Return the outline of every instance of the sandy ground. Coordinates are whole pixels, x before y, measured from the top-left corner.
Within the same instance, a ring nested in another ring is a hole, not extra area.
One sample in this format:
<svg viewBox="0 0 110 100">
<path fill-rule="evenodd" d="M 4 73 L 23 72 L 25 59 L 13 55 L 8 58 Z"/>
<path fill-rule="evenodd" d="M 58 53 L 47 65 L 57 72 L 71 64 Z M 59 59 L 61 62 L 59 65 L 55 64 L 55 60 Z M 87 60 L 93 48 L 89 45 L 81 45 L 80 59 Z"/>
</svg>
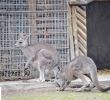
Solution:
<svg viewBox="0 0 110 100">
<path fill-rule="evenodd" d="M 42 82 L 44 83 L 40 82 L 36 82 L 36 79 L 30 79 L 32 80 L 28 80 L 22 81 L 24 80 L 14 81 L 0 82 L 0 86 L 2 87 L 2 96 L 3 98 L 8 96 L 17 95 L 15 94 L 20 95 L 18 94 L 22 95 L 20 94 L 26 95 L 31 94 L 35 95 L 39 95 L 39 93 L 42 94 L 40 93 L 53 92 L 58 92 L 56 87 L 54 83 L 55 82 L 49 82 L 51 81 L 47 82 Z M 103 84 L 105 86 L 110 86 L 110 75 L 103 75 L 105 76 L 100 76 L 98 77 L 101 84 Z M 71 93 L 74 89 L 70 87 L 73 87 L 77 84 L 82 85 L 82 84 L 81 80 L 77 79 L 79 80 L 72 81 L 70 85 L 69 84 L 69 88 L 68 86 L 65 91 L 70 91 Z M 91 91 L 94 92 L 98 91 L 96 88 Z M 5 100 L 4 98 L 3 100 Z"/>
<path fill-rule="evenodd" d="M 36 93 L 47 92 L 55 91 L 57 90 L 55 86 L 54 82 L 46 82 L 40 83 L 35 81 L 37 80 L 33 79 L 30 79 L 32 80 L 28 80 L 22 81 L 23 80 L 15 81 L 10 81 L 4 82 L 0 82 L 0 86 L 2 87 L 2 96 L 4 96 L 16 94 L 22 94 L 23 92 L 23 94 L 27 93 L 25 94 L 34 93 L 32 94 Z M 99 76 L 99 79 L 100 83 L 106 86 L 110 86 L 110 75 L 106 75 L 104 76 Z M 65 90 L 68 91 L 70 90 L 71 91 L 74 89 L 70 88 L 77 84 L 81 84 L 80 85 L 82 84 L 81 80 L 77 79 L 79 80 L 72 81 L 68 88 Z M 93 89 L 93 91 L 97 91 L 97 89 Z"/>
</svg>

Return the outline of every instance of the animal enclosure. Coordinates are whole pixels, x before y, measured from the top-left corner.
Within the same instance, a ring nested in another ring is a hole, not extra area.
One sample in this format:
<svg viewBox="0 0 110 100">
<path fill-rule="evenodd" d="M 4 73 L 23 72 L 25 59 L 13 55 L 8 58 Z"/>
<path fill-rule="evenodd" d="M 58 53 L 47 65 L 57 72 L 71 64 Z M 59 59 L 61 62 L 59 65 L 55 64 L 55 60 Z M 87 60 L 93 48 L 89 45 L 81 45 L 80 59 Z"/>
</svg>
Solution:
<svg viewBox="0 0 110 100">
<path fill-rule="evenodd" d="M 15 44 L 19 37 L 19 34 L 23 32 L 24 33 L 30 34 L 29 41 L 29 43 L 30 45 L 34 43 L 48 43 L 55 47 L 58 51 L 60 55 L 61 59 L 61 64 L 62 66 L 68 62 L 69 62 L 70 58 L 69 45 L 69 39 L 67 27 L 68 27 L 67 16 L 67 0 L 0 0 L 0 76 L 1 80 L 10 79 L 8 80 L 18 79 L 22 79 L 31 78 L 36 76 L 36 72 L 34 68 L 30 65 L 28 69 L 24 69 L 25 64 L 27 60 L 22 53 L 20 49 L 16 48 L 15 48 L 14 44 Z"/>
</svg>

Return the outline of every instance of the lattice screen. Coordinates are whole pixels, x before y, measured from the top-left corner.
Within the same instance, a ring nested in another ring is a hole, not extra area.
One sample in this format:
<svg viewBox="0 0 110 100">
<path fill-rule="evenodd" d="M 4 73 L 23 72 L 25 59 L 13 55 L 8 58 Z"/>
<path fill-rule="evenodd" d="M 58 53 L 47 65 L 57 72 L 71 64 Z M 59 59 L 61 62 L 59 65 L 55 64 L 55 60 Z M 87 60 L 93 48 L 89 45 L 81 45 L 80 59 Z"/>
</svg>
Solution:
<svg viewBox="0 0 110 100">
<path fill-rule="evenodd" d="M 60 54 L 61 58 L 61 61 L 62 65 L 63 65 L 68 62 L 69 62 L 69 41 L 67 31 L 67 0 L 0 0 L 0 73 L 1 79 L 26 78 L 32 77 L 36 74 L 34 74 L 32 66 L 28 69 L 26 70 L 27 74 L 27 76 L 23 76 L 25 63 L 26 63 L 26 59 L 23 55 L 20 49 L 16 48 L 15 47 L 14 45 L 18 39 L 19 33 L 24 32 L 31 35 L 29 41 L 30 45 L 31 44 L 38 42 L 46 42 L 52 45 L 57 49 Z"/>
</svg>

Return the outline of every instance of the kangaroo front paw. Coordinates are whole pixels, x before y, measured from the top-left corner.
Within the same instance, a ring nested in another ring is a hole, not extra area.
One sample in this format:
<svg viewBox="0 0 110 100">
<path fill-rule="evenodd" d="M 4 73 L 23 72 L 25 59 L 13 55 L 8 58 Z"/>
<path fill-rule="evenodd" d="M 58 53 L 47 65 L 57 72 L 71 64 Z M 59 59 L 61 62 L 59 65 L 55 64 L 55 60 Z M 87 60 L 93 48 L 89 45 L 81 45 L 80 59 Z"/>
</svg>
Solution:
<svg viewBox="0 0 110 100">
<path fill-rule="evenodd" d="M 45 82 L 45 79 L 44 79 L 42 80 L 41 81 L 41 82 Z"/>
<path fill-rule="evenodd" d="M 41 82 L 40 78 L 39 78 L 35 80 L 38 82 Z"/>
<path fill-rule="evenodd" d="M 91 88 L 85 88 L 84 91 L 91 91 Z"/>
<path fill-rule="evenodd" d="M 41 79 L 39 78 L 35 81 L 40 82 L 45 82 L 45 79 Z"/>
<path fill-rule="evenodd" d="M 57 88 L 57 91 L 64 91 L 64 88 Z"/>
</svg>

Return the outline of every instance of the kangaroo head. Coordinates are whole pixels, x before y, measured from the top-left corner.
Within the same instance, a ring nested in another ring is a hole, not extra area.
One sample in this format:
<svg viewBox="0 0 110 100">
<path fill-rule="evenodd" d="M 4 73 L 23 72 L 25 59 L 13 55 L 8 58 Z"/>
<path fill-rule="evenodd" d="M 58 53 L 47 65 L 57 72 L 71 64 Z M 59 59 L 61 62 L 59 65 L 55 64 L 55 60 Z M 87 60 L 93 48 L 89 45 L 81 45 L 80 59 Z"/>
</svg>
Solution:
<svg viewBox="0 0 110 100">
<path fill-rule="evenodd" d="M 55 83 L 57 87 L 63 87 L 63 85 L 64 85 L 66 81 L 62 72 L 61 71 L 57 73 Z"/>
<path fill-rule="evenodd" d="M 28 46 L 28 39 L 29 35 L 26 33 L 20 33 L 19 36 L 19 38 L 16 43 L 15 46 L 20 48 L 21 47 L 22 48 Z"/>
</svg>

